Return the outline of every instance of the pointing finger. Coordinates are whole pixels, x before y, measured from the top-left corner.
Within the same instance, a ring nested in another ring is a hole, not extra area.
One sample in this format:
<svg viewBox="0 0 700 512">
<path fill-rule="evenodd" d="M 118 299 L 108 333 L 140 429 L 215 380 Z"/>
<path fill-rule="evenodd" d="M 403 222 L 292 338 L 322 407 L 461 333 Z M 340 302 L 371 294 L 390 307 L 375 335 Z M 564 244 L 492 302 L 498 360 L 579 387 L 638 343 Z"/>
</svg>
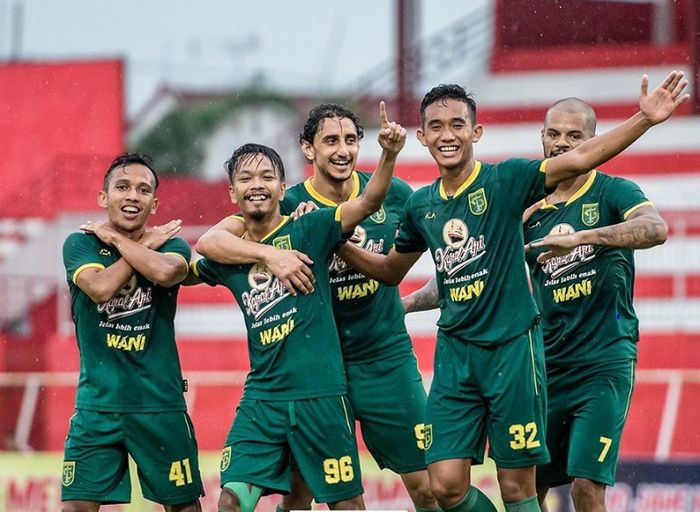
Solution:
<svg viewBox="0 0 700 512">
<path fill-rule="evenodd" d="M 380 101 L 379 110 L 381 125 L 383 128 L 388 127 L 389 123 L 388 116 L 387 118 L 386 106 L 384 101 Z"/>
</svg>

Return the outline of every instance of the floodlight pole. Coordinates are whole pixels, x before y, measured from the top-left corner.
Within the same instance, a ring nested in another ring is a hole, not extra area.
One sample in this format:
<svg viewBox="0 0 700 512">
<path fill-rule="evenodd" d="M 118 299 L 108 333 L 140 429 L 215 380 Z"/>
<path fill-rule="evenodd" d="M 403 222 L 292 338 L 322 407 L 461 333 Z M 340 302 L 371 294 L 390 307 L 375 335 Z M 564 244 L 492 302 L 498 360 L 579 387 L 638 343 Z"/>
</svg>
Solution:
<svg viewBox="0 0 700 512">
<path fill-rule="evenodd" d="M 413 113 L 417 111 L 415 93 L 415 88 L 420 76 L 420 55 L 418 49 L 418 42 L 420 38 L 419 9 L 419 0 L 397 0 L 397 49 L 396 72 L 396 118 L 401 124 L 410 126 L 417 123 L 417 116 Z"/>
</svg>

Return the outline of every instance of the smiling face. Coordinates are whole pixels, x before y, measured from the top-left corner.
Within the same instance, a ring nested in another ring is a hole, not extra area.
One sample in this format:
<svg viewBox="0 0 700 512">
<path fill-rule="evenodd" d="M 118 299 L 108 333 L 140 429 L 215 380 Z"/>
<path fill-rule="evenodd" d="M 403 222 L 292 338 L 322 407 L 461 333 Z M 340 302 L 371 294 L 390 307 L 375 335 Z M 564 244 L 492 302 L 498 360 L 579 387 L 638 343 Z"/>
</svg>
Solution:
<svg viewBox="0 0 700 512">
<path fill-rule="evenodd" d="M 359 137 L 357 128 L 352 120 L 346 117 L 330 117 L 322 120 L 313 138 L 313 144 L 305 140 L 301 141 L 301 149 L 307 159 L 312 162 L 314 169 L 314 174 L 333 183 L 341 183 L 349 179 L 355 167 L 359 150 Z"/>
<path fill-rule="evenodd" d="M 424 119 L 422 126 L 417 133 L 418 140 L 427 148 L 438 165 L 442 170 L 462 172 L 473 157 L 473 143 L 477 142 L 481 136 L 483 128 L 478 124 L 474 124 L 470 116 L 468 106 L 465 102 L 455 99 L 441 99 L 430 104 L 425 108 Z"/>
<path fill-rule="evenodd" d="M 581 112 L 573 112 L 562 110 L 549 110 L 545 119 L 545 123 L 541 133 L 542 137 L 542 142 L 545 158 L 551 158 L 572 150 L 587 140 L 594 136 L 595 123 L 591 129 L 591 124 L 588 114 Z"/>
<path fill-rule="evenodd" d="M 98 204 L 107 210 L 109 223 L 118 230 L 126 234 L 139 232 L 144 229 L 148 216 L 156 211 L 157 201 L 155 194 L 155 177 L 149 168 L 141 164 L 127 164 L 111 171 L 107 188 L 99 192 L 98 199 Z"/>
<path fill-rule="evenodd" d="M 266 156 L 258 153 L 241 157 L 236 167 L 232 183 L 229 188 L 230 196 L 233 203 L 238 205 L 244 217 L 258 221 L 279 213 L 279 204 L 284 196 L 285 185 L 270 159 Z"/>
</svg>

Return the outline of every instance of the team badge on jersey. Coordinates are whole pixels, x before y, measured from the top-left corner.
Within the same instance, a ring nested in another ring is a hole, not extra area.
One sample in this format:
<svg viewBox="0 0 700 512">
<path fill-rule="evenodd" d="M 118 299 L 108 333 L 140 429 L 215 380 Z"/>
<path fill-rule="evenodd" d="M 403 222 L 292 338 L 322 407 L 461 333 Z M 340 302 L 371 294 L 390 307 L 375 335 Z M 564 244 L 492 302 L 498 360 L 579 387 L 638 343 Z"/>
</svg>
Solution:
<svg viewBox="0 0 700 512">
<path fill-rule="evenodd" d="M 470 210 L 472 214 L 477 215 L 482 215 L 486 210 L 488 206 L 484 188 L 482 187 L 476 191 L 468 194 L 468 201 Z"/>
<path fill-rule="evenodd" d="M 292 250 L 291 238 L 289 234 L 284 236 L 273 239 L 272 244 L 275 248 L 286 250 Z"/>
<path fill-rule="evenodd" d="M 358 225 L 355 228 L 353 233 L 348 240 L 352 243 L 361 247 L 363 247 L 367 239 L 367 232 L 362 226 Z"/>
<path fill-rule="evenodd" d="M 231 448 L 232 447 L 228 446 L 223 449 L 221 456 L 220 465 L 220 471 L 224 471 L 229 467 L 231 460 Z"/>
<path fill-rule="evenodd" d="M 249 271 L 248 280 L 251 289 L 261 291 L 267 289 L 273 279 L 273 275 L 271 273 L 264 265 L 254 264 Z"/>
<path fill-rule="evenodd" d="M 382 205 L 379 210 L 370 216 L 370 219 L 374 222 L 378 224 L 384 223 L 386 220 L 386 213 L 383 205 Z"/>
<path fill-rule="evenodd" d="M 454 218 L 447 221 L 443 227 L 443 239 L 446 245 L 454 249 L 457 249 L 461 247 L 466 243 L 468 236 L 468 229 L 465 223 L 460 218 Z"/>
<path fill-rule="evenodd" d="M 74 481 L 75 473 L 75 461 L 64 461 L 63 465 L 62 476 L 62 485 L 66 487 L 71 485 Z"/>
<path fill-rule="evenodd" d="M 599 203 L 594 203 L 590 204 L 582 204 L 582 222 L 587 226 L 593 226 L 597 224 L 599 220 Z"/>
</svg>

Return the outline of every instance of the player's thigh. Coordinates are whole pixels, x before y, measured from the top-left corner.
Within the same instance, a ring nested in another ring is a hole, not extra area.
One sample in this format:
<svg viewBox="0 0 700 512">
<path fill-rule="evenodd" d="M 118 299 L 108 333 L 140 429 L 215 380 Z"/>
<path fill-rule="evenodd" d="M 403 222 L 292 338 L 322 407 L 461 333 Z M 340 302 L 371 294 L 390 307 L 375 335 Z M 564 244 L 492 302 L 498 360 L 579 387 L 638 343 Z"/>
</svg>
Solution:
<svg viewBox="0 0 700 512">
<path fill-rule="evenodd" d="M 132 413 L 123 415 L 126 444 L 129 452 L 137 464 L 139 478 L 144 497 L 155 502 L 168 505 L 174 505 L 191 502 L 204 494 L 199 468 L 197 444 L 193 425 L 186 411 L 172 411 L 151 413 Z"/>
<path fill-rule="evenodd" d="M 478 364 L 480 389 L 488 404 L 490 423 L 488 430 L 490 454 L 500 468 L 521 468 L 548 462 L 549 457 L 546 445 L 546 411 L 547 403 L 544 362 L 544 352 L 540 329 L 534 328 L 524 334 L 496 347 L 483 349 Z"/>
<path fill-rule="evenodd" d="M 399 474 L 412 472 L 425 469 L 424 436 L 424 424 L 426 400 L 425 390 L 415 357 L 411 352 L 397 357 L 362 365 L 346 365 L 346 373 L 348 384 L 348 398 L 356 419 L 360 422 L 363 439 L 369 450 L 381 468 L 388 468 Z"/>
<path fill-rule="evenodd" d="M 288 439 L 295 463 L 317 502 L 322 503 L 333 503 L 349 499 L 362 493 L 361 473 L 357 445 L 349 405 L 343 395 L 295 401 Z"/>
<path fill-rule="evenodd" d="M 480 396 L 476 376 L 470 363 L 475 347 L 438 333 L 435 356 L 434 374 L 426 405 L 424 436 L 424 445 L 426 452 L 426 463 L 431 464 L 442 460 L 457 459 L 472 459 L 476 465 L 483 461 L 486 443 L 486 427 L 487 411 L 483 400 Z"/>
<path fill-rule="evenodd" d="M 242 482 L 252 484 L 272 492 L 290 492 L 290 453 L 287 437 L 290 426 L 290 409 L 294 402 L 258 400 L 243 398 L 239 404 L 221 456 L 220 467 L 221 484 L 232 482 Z"/>
<path fill-rule="evenodd" d="M 620 443 L 634 385 L 634 361 L 623 361 L 600 364 L 586 372 L 585 380 L 582 375 L 576 389 L 581 394 L 580 399 L 584 404 L 576 414 L 573 423 L 569 451 L 568 473 L 572 477 L 579 477 L 610 485 L 614 484 Z"/>
<path fill-rule="evenodd" d="M 131 494 L 127 451 L 124 443 L 120 415 L 115 413 L 105 413 L 78 409 L 71 418 L 68 435 L 65 444 L 62 477 L 62 501 L 91 501 L 105 503 L 129 503 Z"/>
</svg>

